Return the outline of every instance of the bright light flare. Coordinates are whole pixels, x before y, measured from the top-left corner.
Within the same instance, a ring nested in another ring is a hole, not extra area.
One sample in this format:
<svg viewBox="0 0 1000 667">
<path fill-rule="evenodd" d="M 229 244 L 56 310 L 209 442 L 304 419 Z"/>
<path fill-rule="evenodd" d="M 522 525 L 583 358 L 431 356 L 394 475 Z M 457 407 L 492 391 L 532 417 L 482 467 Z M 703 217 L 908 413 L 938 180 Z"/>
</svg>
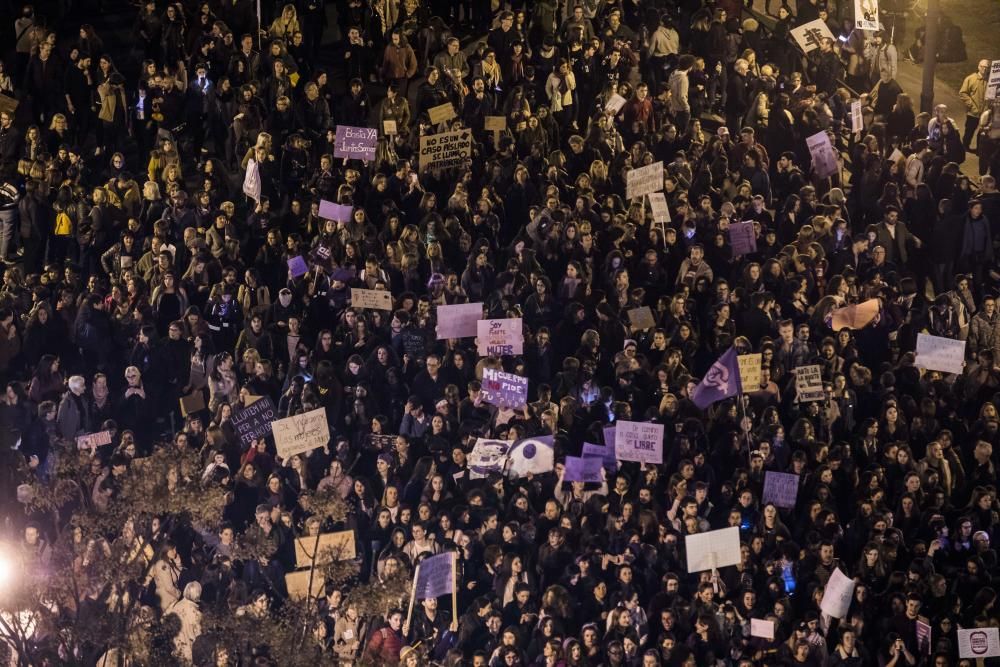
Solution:
<svg viewBox="0 0 1000 667">
<path fill-rule="evenodd" d="M 0 553 L 0 589 L 6 588 L 9 583 L 13 579 L 14 571 L 13 565 L 9 558 L 4 554 Z"/>
</svg>

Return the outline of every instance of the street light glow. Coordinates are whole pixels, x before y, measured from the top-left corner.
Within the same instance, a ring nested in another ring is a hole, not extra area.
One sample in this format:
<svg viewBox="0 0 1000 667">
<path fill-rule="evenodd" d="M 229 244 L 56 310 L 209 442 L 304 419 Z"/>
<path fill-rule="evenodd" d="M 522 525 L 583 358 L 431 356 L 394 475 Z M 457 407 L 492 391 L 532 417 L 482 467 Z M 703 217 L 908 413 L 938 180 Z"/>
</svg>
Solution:
<svg viewBox="0 0 1000 667">
<path fill-rule="evenodd" d="M 5 588 L 11 579 L 13 574 L 13 568 L 11 562 L 5 554 L 0 553 L 0 588 Z"/>
</svg>

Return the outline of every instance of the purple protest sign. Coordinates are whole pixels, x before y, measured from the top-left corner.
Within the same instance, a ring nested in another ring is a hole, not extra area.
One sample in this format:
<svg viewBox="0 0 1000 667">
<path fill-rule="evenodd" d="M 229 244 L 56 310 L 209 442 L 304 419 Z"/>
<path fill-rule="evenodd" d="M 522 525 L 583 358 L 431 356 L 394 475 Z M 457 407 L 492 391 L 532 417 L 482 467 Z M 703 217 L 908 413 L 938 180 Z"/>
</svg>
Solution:
<svg viewBox="0 0 1000 667">
<path fill-rule="evenodd" d="M 305 259 L 301 256 L 297 256 L 288 259 L 287 262 L 290 273 L 293 279 L 308 273 L 309 269 Z"/>
<path fill-rule="evenodd" d="M 606 426 L 603 430 L 603 436 L 604 444 L 609 447 L 613 449 L 615 445 L 615 438 L 616 426 Z"/>
<path fill-rule="evenodd" d="M 354 127 L 337 125 L 334 149 L 334 157 L 338 158 L 359 159 L 365 161 L 374 161 L 377 143 L 377 131 L 372 128 Z"/>
<path fill-rule="evenodd" d="M 482 393 L 484 401 L 496 406 L 505 406 L 516 409 L 526 405 L 528 396 L 528 379 L 520 376 L 489 368 L 484 368 L 482 382 Z"/>
<path fill-rule="evenodd" d="M 321 200 L 318 213 L 320 218 L 337 221 L 350 221 L 353 210 L 353 207 L 349 205 L 342 205 L 325 200 Z"/>
<path fill-rule="evenodd" d="M 424 599 L 433 598 L 452 593 L 454 589 L 454 576 L 455 552 L 447 552 L 423 560 L 418 565 L 414 590 L 416 599 Z"/>
<path fill-rule="evenodd" d="M 777 507 L 783 509 L 795 509 L 799 484 L 799 475 L 795 474 L 772 471 L 766 471 L 762 499 L 765 504 L 772 503 Z"/>
<path fill-rule="evenodd" d="M 568 456 L 565 461 L 565 466 L 563 479 L 570 482 L 601 483 L 602 479 L 603 460 L 596 458 L 583 458 Z"/>
<path fill-rule="evenodd" d="M 591 443 L 584 442 L 582 450 L 581 458 L 593 458 L 602 460 L 604 467 L 610 472 L 615 472 L 618 467 L 613 446 L 605 447 Z"/>
<path fill-rule="evenodd" d="M 756 237 L 754 231 L 753 222 L 738 222 L 736 223 L 731 223 L 728 228 L 729 241 L 734 255 L 744 255 L 753 253 L 757 251 Z"/>
</svg>

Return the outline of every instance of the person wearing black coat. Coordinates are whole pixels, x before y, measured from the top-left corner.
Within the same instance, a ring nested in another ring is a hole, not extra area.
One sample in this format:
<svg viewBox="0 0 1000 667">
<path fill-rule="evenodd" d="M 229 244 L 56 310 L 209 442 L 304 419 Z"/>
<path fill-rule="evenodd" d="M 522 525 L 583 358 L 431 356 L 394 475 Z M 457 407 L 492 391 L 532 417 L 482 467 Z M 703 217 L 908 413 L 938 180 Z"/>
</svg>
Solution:
<svg viewBox="0 0 1000 667">
<path fill-rule="evenodd" d="M 19 229 L 20 243 L 24 250 L 23 258 L 24 270 L 29 273 L 41 273 L 47 240 L 53 227 L 54 217 L 52 208 L 45 197 L 41 196 L 38 190 L 40 184 L 34 180 L 28 180 L 25 184 L 25 196 L 19 201 Z"/>
<path fill-rule="evenodd" d="M 932 276 L 935 292 L 940 293 L 951 288 L 951 282 L 954 271 L 955 262 L 961 249 L 960 240 L 960 235 L 956 234 L 956 230 L 961 228 L 963 222 L 962 217 L 954 212 L 951 201 L 943 198 L 938 205 L 938 217 L 933 227 L 930 246 L 931 250 Z"/>
</svg>

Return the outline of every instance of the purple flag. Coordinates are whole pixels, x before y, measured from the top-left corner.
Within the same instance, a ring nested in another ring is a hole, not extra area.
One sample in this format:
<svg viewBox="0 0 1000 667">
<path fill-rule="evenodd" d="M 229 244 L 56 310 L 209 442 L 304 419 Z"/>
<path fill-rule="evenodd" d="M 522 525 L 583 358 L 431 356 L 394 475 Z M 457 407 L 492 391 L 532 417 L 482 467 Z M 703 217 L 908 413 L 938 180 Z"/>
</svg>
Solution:
<svg viewBox="0 0 1000 667">
<path fill-rule="evenodd" d="M 419 563 L 416 577 L 415 598 L 419 600 L 439 597 L 453 592 L 454 575 L 453 573 L 455 552 L 447 552 L 425 559 Z"/>
<path fill-rule="evenodd" d="M 720 400 L 736 395 L 742 391 L 737 353 L 735 349 L 731 347 L 715 362 L 705 375 L 701 382 L 693 391 L 691 398 L 695 405 L 703 409 Z"/>
<path fill-rule="evenodd" d="M 567 456 L 565 462 L 565 467 L 563 479 L 570 482 L 583 482 L 599 483 L 603 480 L 601 475 L 603 466 L 603 460 L 596 458 L 580 458 L 571 456 Z"/>
</svg>

